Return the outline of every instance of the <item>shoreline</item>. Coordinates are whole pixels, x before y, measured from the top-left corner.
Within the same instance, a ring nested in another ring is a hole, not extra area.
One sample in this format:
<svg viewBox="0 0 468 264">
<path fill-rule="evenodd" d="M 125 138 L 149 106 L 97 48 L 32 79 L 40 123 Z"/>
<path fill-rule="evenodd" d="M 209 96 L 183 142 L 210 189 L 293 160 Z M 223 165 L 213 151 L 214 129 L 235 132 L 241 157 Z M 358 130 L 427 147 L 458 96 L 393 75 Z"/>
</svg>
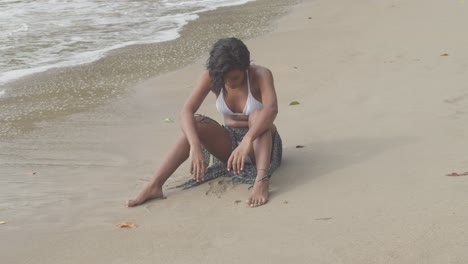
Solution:
<svg viewBox="0 0 468 264">
<path fill-rule="evenodd" d="M 11 83 L 6 87 L 8 96 L 0 97 L 0 136 L 4 138 L 9 137 L 14 137 L 33 130 L 38 122 L 51 122 L 75 113 L 91 111 L 95 108 L 112 102 L 128 95 L 134 85 L 141 81 L 172 71 L 193 63 L 207 52 L 214 40 L 229 35 L 235 35 L 243 39 L 247 39 L 264 34 L 272 29 L 271 22 L 283 15 L 287 8 L 298 0 L 281 1 L 277 0 L 257 0 L 243 5 L 223 7 L 210 11 L 200 13 L 198 19 L 190 22 L 179 32 L 180 37 L 175 40 L 151 44 L 132 45 L 111 51 L 104 57 L 92 63 L 78 65 L 71 67 L 57 68 L 23 78 Z M 268 3 L 269 9 L 264 8 Z"/>
<path fill-rule="evenodd" d="M 209 11 L 213 11 L 219 8 L 236 6 L 245 4 L 251 0 L 243 0 L 236 3 L 225 3 L 220 6 L 212 7 L 207 7 L 188 13 L 182 15 L 189 15 L 185 17 L 181 27 L 173 28 L 169 30 L 156 32 L 158 40 L 149 40 L 144 38 L 144 37 L 138 40 L 129 40 L 122 43 L 104 47 L 100 49 L 74 54 L 70 54 L 70 58 L 64 61 L 55 64 L 43 65 L 32 68 L 13 69 L 0 74 L 0 87 L 9 82 L 12 82 L 27 76 L 39 73 L 44 72 L 50 69 L 54 69 L 70 67 L 75 67 L 79 65 L 92 63 L 106 56 L 110 52 L 132 45 L 157 44 L 157 43 L 170 41 L 176 39 L 180 36 L 179 32 L 183 29 L 184 26 L 194 20 L 198 19 L 199 14 Z M 29 29 L 28 24 L 22 24 L 24 30 L 14 30 L 10 31 L 10 34 L 23 31 L 28 31 Z M 173 14 L 169 12 L 166 16 L 180 16 L 180 13 L 175 13 Z M 71 58 L 75 58 L 76 59 L 72 62 Z M 198 18 L 193 18 L 194 15 Z"/>
</svg>

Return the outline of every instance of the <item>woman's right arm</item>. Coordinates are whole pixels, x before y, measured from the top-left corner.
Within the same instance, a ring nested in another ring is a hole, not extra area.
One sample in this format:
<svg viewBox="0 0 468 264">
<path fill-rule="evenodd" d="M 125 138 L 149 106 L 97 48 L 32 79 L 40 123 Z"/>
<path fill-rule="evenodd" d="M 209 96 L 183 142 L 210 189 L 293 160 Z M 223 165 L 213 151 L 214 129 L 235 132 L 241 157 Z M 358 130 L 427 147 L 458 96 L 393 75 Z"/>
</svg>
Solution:
<svg viewBox="0 0 468 264">
<path fill-rule="evenodd" d="M 180 113 L 182 130 L 188 140 L 190 147 L 190 169 L 194 176 L 195 180 L 204 179 L 206 167 L 204 163 L 204 159 L 201 150 L 200 140 L 197 134 L 194 115 L 210 91 L 210 87 L 211 79 L 208 71 L 205 71 L 200 78 L 192 93 L 185 103 Z"/>
</svg>

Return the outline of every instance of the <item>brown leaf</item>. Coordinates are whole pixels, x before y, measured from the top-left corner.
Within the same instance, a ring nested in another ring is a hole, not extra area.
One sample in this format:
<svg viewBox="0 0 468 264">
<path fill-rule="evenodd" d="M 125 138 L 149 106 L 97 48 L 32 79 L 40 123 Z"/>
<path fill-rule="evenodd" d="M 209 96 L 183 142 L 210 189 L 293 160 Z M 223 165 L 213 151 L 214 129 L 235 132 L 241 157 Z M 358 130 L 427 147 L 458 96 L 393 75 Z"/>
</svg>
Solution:
<svg viewBox="0 0 468 264">
<path fill-rule="evenodd" d="M 332 219 L 332 217 L 326 217 L 322 218 L 316 218 L 316 220 L 326 220 L 324 221 Z"/>
<path fill-rule="evenodd" d="M 468 172 L 461 173 L 461 174 L 454 172 L 451 173 L 446 175 L 447 176 L 467 176 L 468 174 Z"/>
<path fill-rule="evenodd" d="M 448 53 L 443 53 L 445 54 L 439 55 L 442 56 L 448 56 Z"/>
<path fill-rule="evenodd" d="M 117 226 L 121 228 L 133 228 L 137 227 L 136 224 L 129 222 L 121 222 L 116 225 Z"/>
</svg>

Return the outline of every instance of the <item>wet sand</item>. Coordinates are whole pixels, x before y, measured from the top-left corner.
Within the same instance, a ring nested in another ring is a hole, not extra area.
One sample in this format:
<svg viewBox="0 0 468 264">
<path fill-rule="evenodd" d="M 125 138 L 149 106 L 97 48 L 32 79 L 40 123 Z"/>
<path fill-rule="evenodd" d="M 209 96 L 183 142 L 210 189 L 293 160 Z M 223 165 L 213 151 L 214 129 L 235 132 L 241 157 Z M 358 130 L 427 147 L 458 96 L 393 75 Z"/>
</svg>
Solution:
<svg viewBox="0 0 468 264">
<path fill-rule="evenodd" d="M 189 66 L 139 83 L 130 95 L 92 113 L 82 113 L 63 119 L 52 132 L 43 127 L 54 141 L 31 144 L 31 138 L 19 140 L 11 147 L 17 157 L 37 162 L 24 164 L 20 172 L 13 165 L 2 169 L 2 180 L 10 185 L 2 194 L 0 221 L 8 222 L 0 226 L 0 254 L 7 263 L 154 263 L 283 263 L 287 261 L 298 263 L 465 263 L 467 259 L 468 176 L 450 177 L 447 173 L 468 171 L 467 138 L 468 125 L 467 58 L 467 38 L 461 34 L 468 19 L 468 3 L 414 0 L 410 1 L 356 1 L 348 3 L 318 0 L 302 2 L 281 19 L 273 32 L 247 41 L 255 63 L 269 67 L 274 73 L 280 111 L 276 123 L 284 142 L 283 164 L 272 177 L 270 202 L 264 206 L 252 209 L 243 203 L 250 193 L 244 185 L 229 186 L 221 179 L 185 191 L 171 190 L 166 192 L 167 199 L 150 202 L 140 207 L 126 209 L 124 202 L 140 191 L 159 163 L 162 156 L 179 133 L 178 111 L 203 69 L 204 58 Z M 214 96 L 210 95 L 200 112 L 222 121 L 214 106 Z M 186 181 L 188 169 L 185 163 L 168 182 L 169 186 Z M 131 229 L 118 229 L 115 224 L 123 221 L 133 221 L 138 227 Z M 64 136 L 81 139 L 72 143 L 61 141 Z M 48 146 L 48 151 L 33 151 L 42 144 Z M 173 118 L 175 123 L 162 123 L 163 118 Z M 292 100 L 300 101 L 300 105 L 288 106 Z"/>
</svg>

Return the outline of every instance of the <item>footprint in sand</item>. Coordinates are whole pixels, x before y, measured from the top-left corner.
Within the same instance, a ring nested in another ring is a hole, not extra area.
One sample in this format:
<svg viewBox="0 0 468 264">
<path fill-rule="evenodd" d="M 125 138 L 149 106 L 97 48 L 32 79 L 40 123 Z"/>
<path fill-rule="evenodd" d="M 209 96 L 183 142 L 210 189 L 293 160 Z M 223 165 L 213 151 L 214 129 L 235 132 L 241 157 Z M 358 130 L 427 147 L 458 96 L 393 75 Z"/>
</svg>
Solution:
<svg viewBox="0 0 468 264">
<path fill-rule="evenodd" d="M 205 194 L 208 195 L 216 196 L 219 198 L 221 197 L 223 193 L 224 193 L 228 190 L 234 188 L 233 183 L 223 179 L 218 179 L 220 180 L 215 180 L 208 182 L 209 188 L 206 192 Z"/>
<path fill-rule="evenodd" d="M 466 99 L 468 99 L 468 93 L 464 94 L 457 96 L 456 97 L 444 100 L 444 102 L 451 104 L 457 104 L 457 103 Z"/>
<path fill-rule="evenodd" d="M 455 97 L 444 100 L 444 102 L 449 104 L 453 106 L 455 111 L 453 115 L 453 118 L 457 119 L 466 115 L 467 113 L 464 109 L 466 104 L 465 103 L 459 104 L 462 102 L 468 99 L 468 93 L 466 93 Z"/>
</svg>

